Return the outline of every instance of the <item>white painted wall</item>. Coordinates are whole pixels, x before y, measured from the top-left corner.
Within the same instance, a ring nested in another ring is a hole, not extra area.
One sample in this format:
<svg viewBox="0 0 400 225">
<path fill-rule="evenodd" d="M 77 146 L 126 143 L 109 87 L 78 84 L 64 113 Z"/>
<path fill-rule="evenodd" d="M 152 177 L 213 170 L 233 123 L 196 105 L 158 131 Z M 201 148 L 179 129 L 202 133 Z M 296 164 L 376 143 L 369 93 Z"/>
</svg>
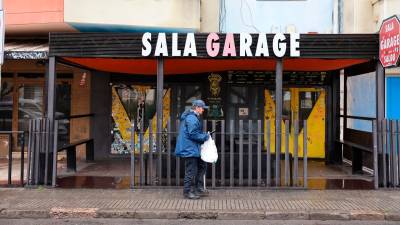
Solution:
<svg viewBox="0 0 400 225">
<path fill-rule="evenodd" d="M 219 0 L 201 0 L 201 24 L 200 31 L 203 32 L 218 32 L 219 30 L 219 12 L 220 8 Z"/>
<path fill-rule="evenodd" d="M 200 0 L 112 0 L 64 0 L 64 21 L 68 23 L 101 24 L 118 25 L 153 27 L 168 27 L 195 29 L 200 30 Z"/>
<path fill-rule="evenodd" d="M 383 20 L 391 16 L 396 14 L 400 14 L 400 0 L 343 0 L 344 12 L 344 33 L 371 33 L 378 32 L 381 24 Z"/>
<path fill-rule="evenodd" d="M 252 33 L 263 32 L 271 33 L 280 32 L 293 32 L 306 33 L 310 32 L 327 33 L 333 33 L 338 29 L 334 27 L 335 20 L 334 15 L 336 11 L 334 8 L 337 4 L 336 0 L 318 0 L 296 1 L 267 1 L 245 0 L 220 0 L 226 3 L 226 19 L 222 21 L 224 29 L 223 32 L 254 32 Z"/>
</svg>

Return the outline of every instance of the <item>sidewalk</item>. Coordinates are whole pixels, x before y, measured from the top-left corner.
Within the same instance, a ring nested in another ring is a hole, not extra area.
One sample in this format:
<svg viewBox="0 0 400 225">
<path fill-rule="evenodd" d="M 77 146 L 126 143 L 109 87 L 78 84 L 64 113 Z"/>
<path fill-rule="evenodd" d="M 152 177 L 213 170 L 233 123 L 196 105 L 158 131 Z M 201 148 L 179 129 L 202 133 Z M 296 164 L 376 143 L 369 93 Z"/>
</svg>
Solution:
<svg viewBox="0 0 400 225">
<path fill-rule="evenodd" d="M 182 199 L 181 189 L 144 189 L 132 191 L 128 190 L 82 189 L 24 189 L 20 188 L 12 189 L 2 188 L 0 192 L 0 218 L 129 218 L 152 219 L 177 219 L 181 218 L 202 219 L 237 219 L 258 220 L 262 219 L 289 220 L 383 220 L 400 221 L 400 191 L 396 190 L 367 191 L 329 190 L 320 191 L 312 190 L 305 191 L 299 190 L 280 190 L 246 189 L 210 190 L 210 196 L 197 200 Z"/>
</svg>

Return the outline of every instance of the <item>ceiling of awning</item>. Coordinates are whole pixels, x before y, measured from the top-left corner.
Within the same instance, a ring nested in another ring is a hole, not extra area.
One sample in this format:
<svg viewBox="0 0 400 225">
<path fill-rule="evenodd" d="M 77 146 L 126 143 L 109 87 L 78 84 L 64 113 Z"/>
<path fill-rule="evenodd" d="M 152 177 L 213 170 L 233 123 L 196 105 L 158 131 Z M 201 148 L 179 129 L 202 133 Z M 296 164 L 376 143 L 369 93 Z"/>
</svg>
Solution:
<svg viewBox="0 0 400 225">
<path fill-rule="evenodd" d="M 6 42 L 4 48 L 4 55 L 5 59 L 17 60 L 20 59 L 24 60 L 27 59 L 47 59 L 49 50 L 48 40 L 12 40 Z"/>
<path fill-rule="evenodd" d="M 272 71 L 275 70 L 276 59 L 266 59 L 255 58 L 251 59 L 247 58 L 241 59 L 215 59 L 193 58 L 168 58 L 164 60 L 164 75 L 185 74 L 195 74 L 199 73 L 223 71 L 234 70 Z M 104 58 L 70 58 L 68 57 L 63 59 L 68 62 L 88 68 L 100 71 L 129 74 L 155 75 L 157 70 L 157 63 L 155 59 L 126 59 Z M 283 69 L 286 71 L 329 71 L 341 69 L 369 61 L 368 59 L 320 59 L 298 58 L 283 59 Z"/>
</svg>

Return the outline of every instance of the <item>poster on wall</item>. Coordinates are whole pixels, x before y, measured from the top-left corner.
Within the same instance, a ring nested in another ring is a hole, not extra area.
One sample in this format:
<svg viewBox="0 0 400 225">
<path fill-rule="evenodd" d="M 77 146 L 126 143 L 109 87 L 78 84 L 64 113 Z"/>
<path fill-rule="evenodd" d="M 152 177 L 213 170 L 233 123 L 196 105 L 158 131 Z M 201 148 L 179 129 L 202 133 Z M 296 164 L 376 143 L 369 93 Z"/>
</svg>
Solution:
<svg viewBox="0 0 400 225">
<path fill-rule="evenodd" d="M 223 117 L 224 115 L 223 110 L 222 97 L 222 90 L 221 85 L 223 78 L 220 74 L 215 73 L 211 73 L 208 77 L 209 84 L 208 85 L 208 89 L 209 89 L 208 93 L 207 102 L 209 106 L 208 112 L 207 114 L 208 118 L 213 119 L 219 119 Z"/>
<path fill-rule="evenodd" d="M 8 154 L 10 141 L 9 139 L 9 135 L 7 134 L 0 134 L 0 158 L 6 158 Z"/>
</svg>

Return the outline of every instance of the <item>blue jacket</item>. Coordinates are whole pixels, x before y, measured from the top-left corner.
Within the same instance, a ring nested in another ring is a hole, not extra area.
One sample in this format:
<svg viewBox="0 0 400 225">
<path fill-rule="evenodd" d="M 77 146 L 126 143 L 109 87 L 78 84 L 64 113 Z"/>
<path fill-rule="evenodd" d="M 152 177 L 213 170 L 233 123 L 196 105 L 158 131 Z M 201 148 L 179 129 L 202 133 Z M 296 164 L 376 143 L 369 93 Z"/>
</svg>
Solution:
<svg viewBox="0 0 400 225">
<path fill-rule="evenodd" d="M 209 138 L 208 134 L 202 131 L 202 125 L 198 117 L 193 110 L 186 110 L 181 116 L 180 121 L 180 125 L 179 132 L 176 145 L 175 153 L 177 157 L 200 157 L 200 146 Z"/>
</svg>

